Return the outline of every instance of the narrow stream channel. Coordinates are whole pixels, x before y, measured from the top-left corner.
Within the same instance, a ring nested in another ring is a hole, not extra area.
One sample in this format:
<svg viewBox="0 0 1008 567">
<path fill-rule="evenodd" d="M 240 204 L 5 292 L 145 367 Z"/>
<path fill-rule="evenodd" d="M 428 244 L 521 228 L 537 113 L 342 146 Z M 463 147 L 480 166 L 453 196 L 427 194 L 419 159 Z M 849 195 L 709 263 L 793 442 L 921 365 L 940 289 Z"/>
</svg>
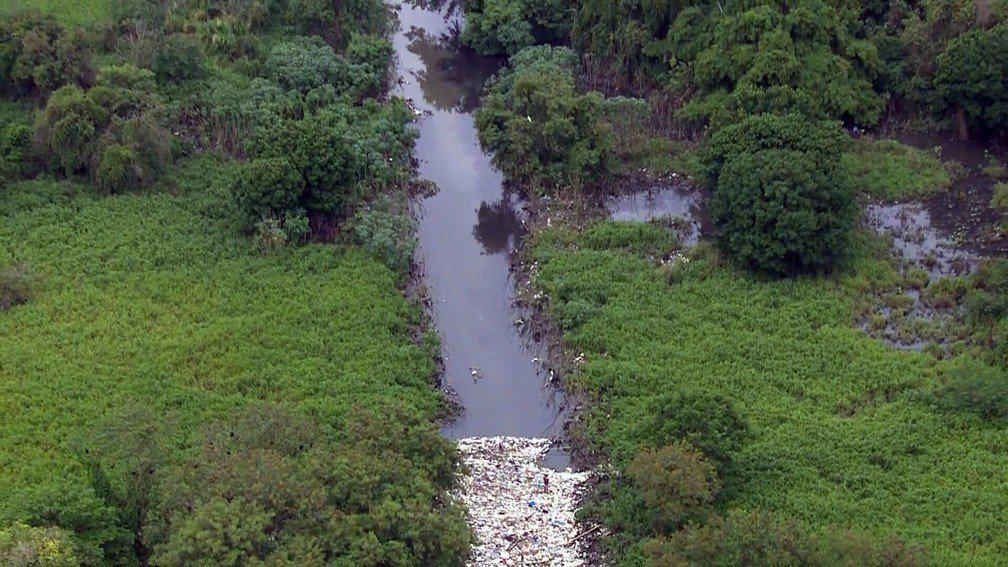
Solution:
<svg viewBox="0 0 1008 567">
<path fill-rule="evenodd" d="M 460 417 L 446 427 L 443 434 L 454 439 L 501 436 L 559 439 L 564 425 L 557 395 L 538 359 L 543 356 L 544 346 L 526 342 L 514 321 L 521 315 L 512 306 L 515 296 L 515 283 L 509 271 L 511 254 L 517 249 L 523 230 L 519 198 L 504 189 L 503 178 L 479 144 L 473 116 L 485 81 L 500 67 L 502 61 L 481 57 L 457 45 L 453 38 L 461 23 L 453 2 L 416 2 L 437 7 L 426 9 L 404 2 L 399 12 L 401 27 L 394 37 L 400 83 L 395 93 L 411 101 L 416 109 L 426 114 L 417 119 L 420 135 L 417 146 L 421 177 L 437 184 L 439 193 L 420 204 L 418 215 L 420 249 L 418 254 L 432 301 L 434 324 L 442 339 L 445 362 L 444 385 L 465 409 Z M 548 457 L 549 467 L 567 467 L 569 459 L 563 451 L 553 450 Z"/>
</svg>

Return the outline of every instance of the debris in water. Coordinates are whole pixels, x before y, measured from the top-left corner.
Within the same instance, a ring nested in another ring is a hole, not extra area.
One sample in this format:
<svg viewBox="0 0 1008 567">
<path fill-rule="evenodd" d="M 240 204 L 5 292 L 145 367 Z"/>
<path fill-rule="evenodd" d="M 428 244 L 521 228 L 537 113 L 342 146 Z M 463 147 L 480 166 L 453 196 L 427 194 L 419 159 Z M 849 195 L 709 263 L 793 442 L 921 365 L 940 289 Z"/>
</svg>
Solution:
<svg viewBox="0 0 1008 567">
<path fill-rule="evenodd" d="M 539 462 L 549 450 L 552 441 L 545 439 L 496 437 L 463 439 L 458 442 L 463 461 L 471 473 L 463 478 L 455 496 L 468 508 L 470 526 L 478 539 L 469 561 L 472 566 L 506 566 L 511 567 L 541 565 L 576 567 L 587 565 L 583 546 L 587 543 L 575 519 L 577 503 L 585 488 L 590 473 L 550 470 L 540 466 Z"/>
<path fill-rule="evenodd" d="M 470 367 L 470 372 L 474 382 L 478 381 L 482 376 L 482 375 L 479 369 L 475 367 Z"/>
</svg>

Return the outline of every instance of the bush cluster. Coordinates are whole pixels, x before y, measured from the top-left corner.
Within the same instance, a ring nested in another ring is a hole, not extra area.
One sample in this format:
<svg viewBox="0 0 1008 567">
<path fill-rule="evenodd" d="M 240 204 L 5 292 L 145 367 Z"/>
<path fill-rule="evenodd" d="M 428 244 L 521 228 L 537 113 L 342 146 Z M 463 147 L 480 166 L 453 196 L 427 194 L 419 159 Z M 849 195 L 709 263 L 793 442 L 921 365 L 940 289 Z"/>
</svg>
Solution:
<svg viewBox="0 0 1008 567">
<path fill-rule="evenodd" d="M 812 120 L 798 114 L 780 115 L 765 114 L 753 116 L 713 132 L 703 153 L 703 173 L 712 191 L 709 201 L 709 210 L 723 249 L 743 265 L 774 275 L 783 275 L 830 270 L 846 251 L 856 216 L 855 204 L 848 174 L 840 158 L 847 139 L 838 123 Z"/>
<path fill-rule="evenodd" d="M 944 108 L 952 113 L 961 112 L 968 124 L 978 130 L 989 133 L 1008 128 L 1008 24 L 1002 24 L 991 29 L 970 31 L 952 40 L 944 52 L 937 57 L 936 65 L 935 88 Z"/>
<path fill-rule="evenodd" d="M 282 43 L 274 47 L 264 64 L 264 71 L 267 77 L 285 89 L 305 93 L 324 86 L 330 86 L 356 100 L 368 95 L 376 96 L 385 83 L 388 62 L 392 54 L 391 42 L 383 38 L 354 33 L 344 54 L 337 54 L 333 48 L 317 38 L 303 38 Z"/>
<path fill-rule="evenodd" d="M 39 119 L 36 129 L 37 154 L 63 175 L 87 174 L 93 178 L 98 188 L 105 192 L 113 193 L 149 184 L 163 170 L 170 158 L 170 135 L 163 126 L 162 106 L 154 94 L 129 89 L 100 85 L 86 91 L 75 86 L 65 86 L 53 93 Z"/>
<path fill-rule="evenodd" d="M 0 269 L 0 310 L 4 310 L 27 302 L 35 296 L 39 285 L 38 277 L 32 269 L 24 264 Z"/>
<path fill-rule="evenodd" d="M 382 106 L 372 104 L 359 107 L 339 103 L 330 105 L 296 120 L 280 120 L 274 129 L 260 128 L 247 146 L 252 159 L 237 177 L 232 190 L 246 227 L 250 229 L 263 218 L 282 218 L 291 211 L 300 210 L 309 215 L 347 215 L 366 197 L 374 193 L 384 184 L 394 182 L 411 155 L 413 134 L 407 127 L 409 120 L 408 111 L 398 105 Z"/>
<path fill-rule="evenodd" d="M 0 20 L 0 91 L 18 96 L 43 99 L 62 85 L 72 84 L 87 88 L 94 80 L 91 49 L 81 30 L 67 28 L 51 17 L 33 14 Z"/>
<path fill-rule="evenodd" d="M 542 43 L 555 43 L 564 40 L 570 32 L 576 11 L 576 3 L 562 0 L 466 0 L 466 25 L 461 38 L 464 43 L 484 55 L 513 55 L 525 48 Z"/>
<path fill-rule="evenodd" d="M 599 119 L 603 100 L 598 93 L 582 94 L 578 92 L 570 65 L 573 56 L 564 48 L 531 48 L 535 51 L 519 53 L 512 60 L 512 68 L 504 72 L 490 89 L 475 117 L 481 143 L 494 154 L 494 161 L 510 179 L 545 193 L 566 186 L 580 187 L 611 169 L 611 130 Z"/>
</svg>

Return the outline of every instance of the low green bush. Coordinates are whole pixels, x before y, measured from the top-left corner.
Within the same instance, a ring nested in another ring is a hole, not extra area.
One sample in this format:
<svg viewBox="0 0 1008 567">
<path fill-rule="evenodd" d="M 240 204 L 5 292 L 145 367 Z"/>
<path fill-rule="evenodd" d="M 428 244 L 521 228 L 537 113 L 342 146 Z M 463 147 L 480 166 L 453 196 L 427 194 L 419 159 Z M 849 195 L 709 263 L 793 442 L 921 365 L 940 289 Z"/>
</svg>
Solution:
<svg viewBox="0 0 1008 567">
<path fill-rule="evenodd" d="M 131 148 L 118 144 L 107 147 L 102 151 L 99 163 L 95 173 L 95 185 L 98 190 L 107 194 L 115 194 L 136 186 L 139 181 L 140 167 L 138 157 Z"/>
<path fill-rule="evenodd" d="M 11 267 L 0 268 L 0 310 L 5 310 L 17 305 L 26 303 L 34 297 L 39 287 L 39 279 L 36 273 L 25 264 Z"/>
<path fill-rule="evenodd" d="M 166 83 L 177 83 L 197 79 L 204 74 L 204 61 L 205 57 L 200 43 L 196 38 L 183 34 L 171 34 L 164 38 L 153 57 L 152 64 L 152 69 L 159 81 Z"/>
<path fill-rule="evenodd" d="M 719 240 L 725 251 L 737 261 L 752 269 L 775 275 L 822 272 L 830 270 L 847 251 L 857 214 L 853 194 L 844 170 L 814 160 L 809 154 L 788 150 L 766 150 L 751 154 L 739 154 L 726 162 L 708 204 L 712 222 L 717 227 Z"/>
<path fill-rule="evenodd" d="M 931 397 L 938 406 L 950 410 L 972 412 L 986 419 L 1008 419 L 1008 374 L 1003 370 L 966 359 L 953 366 L 943 384 L 936 388 Z"/>
<path fill-rule="evenodd" d="M 714 132 L 701 152 L 702 174 L 712 190 L 708 205 L 721 247 L 737 261 L 750 268 L 777 276 L 830 270 L 846 251 L 856 216 L 855 204 L 848 172 L 841 161 L 841 153 L 849 140 L 836 122 L 812 120 L 795 114 L 781 116 L 766 114 L 750 117 Z"/>
<path fill-rule="evenodd" d="M 749 435 L 748 424 L 737 412 L 731 401 L 723 396 L 704 393 L 688 392 L 663 395 L 653 400 L 649 409 L 648 416 L 642 425 L 641 438 L 643 443 L 659 446 L 682 440 L 689 443 L 703 453 L 716 467 L 719 477 L 729 480 L 734 471 L 733 466 Z"/>
<path fill-rule="evenodd" d="M 162 105 L 153 94 L 118 87 L 100 86 L 85 91 L 75 86 L 68 86 L 60 89 L 51 96 L 36 126 L 39 147 L 36 152 L 64 175 L 87 174 L 95 178 L 102 190 L 113 192 L 134 185 L 148 185 L 162 172 L 170 159 L 169 134 L 162 124 Z"/>
<path fill-rule="evenodd" d="M 357 243 L 370 253 L 381 260 L 394 271 L 400 274 L 404 274 L 409 271 L 417 245 L 415 234 L 416 227 L 412 218 L 407 213 L 368 208 L 357 213 L 352 224 L 352 233 Z"/>
<path fill-rule="evenodd" d="M 484 55 L 514 54 L 538 43 L 554 43 L 566 39 L 573 24 L 577 4 L 561 0 L 471 0 L 466 3 L 466 24 L 461 37 L 464 43 Z"/>
<path fill-rule="evenodd" d="M 29 155 L 33 136 L 32 128 L 24 122 L 11 122 L 4 125 L 0 133 L 0 182 L 17 180 L 23 174 L 27 167 L 26 161 Z"/>
<path fill-rule="evenodd" d="M 894 140 L 874 140 L 867 138 L 860 138 L 853 141 L 851 149 L 843 155 L 843 162 L 851 177 L 851 185 L 857 194 L 893 201 L 926 197 L 951 187 L 953 178 L 941 161 L 932 153 L 917 149 Z"/>
<path fill-rule="evenodd" d="M 600 119 L 603 98 L 597 93 L 582 94 L 577 91 L 572 74 L 554 67 L 556 51 L 546 60 L 539 59 L 529 68 L 517 67 L 505 72 L 490 89 L 475 117 L 481 145 L 493 152 L 495 162 L 511 180 L 545 194 L 562 187 L 581 187 L 612 170 L 611 131 Z M 534 58 L 519 55 L 517 61 Z"/>
<path fill-rule="evenodd" d="M 81 563 L 77 556 L 75 546 L 69 533 L 63 529 L 52 527 L 35 527 L 19 522 L 5 528 L 0 528 L 0 563 L 14 567 L 79 567 Z"/>
<path fill-rule="evenodd" d="M 627 473 L 640 488 L 645 502 L 656 511 L 656 530 L 667 533 L 678 529 L 684 525 L 704 520 L 711 514 L 713 505 L 720 490 L 715 464 L 710 462 L 703 453 L 687 442 L 679 441 L 655 450 L 645 449 L 638 453 L 627 469 Z"/>
</svg>

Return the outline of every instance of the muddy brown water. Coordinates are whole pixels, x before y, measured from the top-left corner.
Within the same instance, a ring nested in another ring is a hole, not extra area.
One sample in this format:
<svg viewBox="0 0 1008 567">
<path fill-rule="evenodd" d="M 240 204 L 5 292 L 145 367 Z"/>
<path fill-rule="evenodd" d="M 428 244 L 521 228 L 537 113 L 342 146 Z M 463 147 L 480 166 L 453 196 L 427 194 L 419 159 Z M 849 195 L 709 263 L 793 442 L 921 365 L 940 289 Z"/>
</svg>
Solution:
<svg viewBox="0 0 1008 567">
<path fill-rule="evenodd" d="M 421 177 L 438 185 L 438 193 L 417 204 L 419 247 L 418 257 L 431 301 L 432 321 L 442 340 L 445 369 L 442 386 L 463 406 L 463 413 L 442 431 L 450 438 L 501 436 L 563 438 L 563 399 L 548 381 L 548 371 L 539 360 L 545 358 L 546 346 L 524 338 L 516 321 L 526 315 L 514 307 L 516 288 L 510 271 L 512 256 L 520 244 L 524 223 L 520 199 L 504 188 L 503 177 L 479 145 L 473 115 L 485 82 L 503 64 L 500 60 L 482 57 L 458 45 L 457 36 L 461 17 L 453 3 L 418 2 L 418 7 L 405 2 L 399 9 L 400 28 L 394 37 L 400 82 L 395 94 L 408 100 L 422 116 L 418 116 L 419 137 L 416 148 Z M 548 464 L 558 467 L 567 466 L 570 457 L 560 448 L 551 451 Z"/>
</svg>

